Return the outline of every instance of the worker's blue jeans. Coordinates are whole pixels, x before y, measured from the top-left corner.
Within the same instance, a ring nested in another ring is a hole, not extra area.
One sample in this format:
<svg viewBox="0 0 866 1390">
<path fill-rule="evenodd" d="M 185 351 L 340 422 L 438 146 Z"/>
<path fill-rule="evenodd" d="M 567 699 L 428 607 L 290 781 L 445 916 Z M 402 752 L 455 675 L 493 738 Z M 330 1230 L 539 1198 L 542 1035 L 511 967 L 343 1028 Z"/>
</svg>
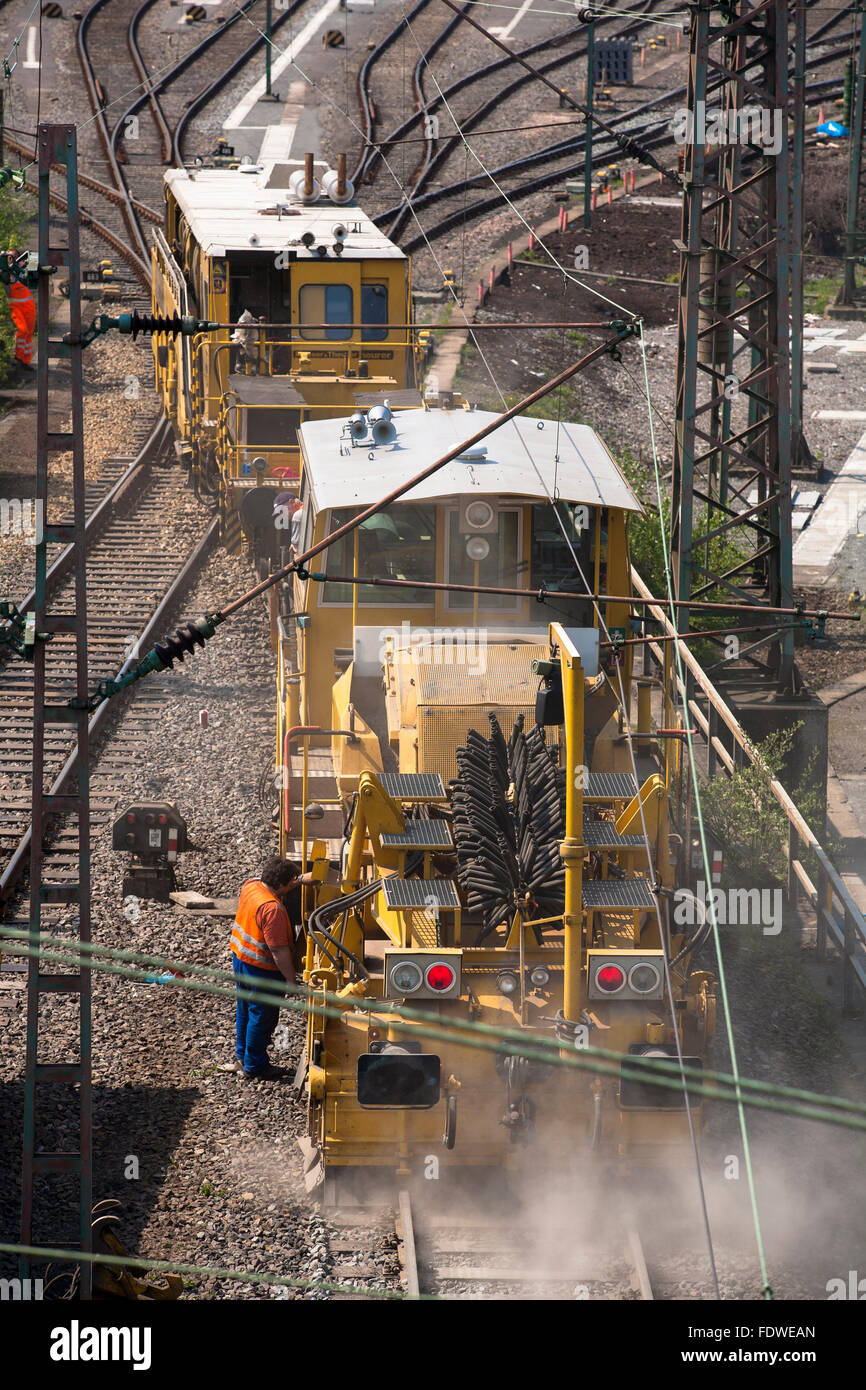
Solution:
<svg viewBox="0 0 866 1390">
<path fill-rule="evenodd" d="M 238 998 L 236 1008 L 236 1055 L 246 1072 L 255 1073 L 265 1070 L 269 1064 L 267 1050 L 279 1019 L 279 1010 L 277 1006 L 268 1002 L 247 1000 Z M 267 980 L 271 985 L 281 985 L 284 979 L 279 972 L 265 970 L 246 963 L 233 954 L 233 968 L 236 981 L 248 991 L 255 987 L 255 978 Z"/>
</svg>

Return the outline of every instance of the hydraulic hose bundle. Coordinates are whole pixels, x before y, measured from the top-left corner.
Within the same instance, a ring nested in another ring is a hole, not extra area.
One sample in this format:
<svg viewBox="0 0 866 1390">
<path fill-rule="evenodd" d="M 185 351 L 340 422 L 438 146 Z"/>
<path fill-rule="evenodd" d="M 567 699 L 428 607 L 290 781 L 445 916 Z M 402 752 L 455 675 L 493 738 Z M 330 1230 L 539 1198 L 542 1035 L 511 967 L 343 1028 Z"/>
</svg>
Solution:
<svg viewBox="0 0 866 1390">
<path fill-rule="evenodd" d="M 495 714 L 488 713 L 492 734 L 486 739 L 474 730 L 469 730 L 465 747 L 457 750 L 458 776 L 451 785 L 454 833 L 458 857 L 458 879 L 465 893 L 469 910 L 482 918 L 479 942 L 529 903 L 533 917 L 560 914 L 564 905 L 564 869 L 558 849 L 565 834 L 563 784 L 542 730 L 536 726 L 526 736 L 523 715 L 518 717 L 507 745 Z"/>
</svg>

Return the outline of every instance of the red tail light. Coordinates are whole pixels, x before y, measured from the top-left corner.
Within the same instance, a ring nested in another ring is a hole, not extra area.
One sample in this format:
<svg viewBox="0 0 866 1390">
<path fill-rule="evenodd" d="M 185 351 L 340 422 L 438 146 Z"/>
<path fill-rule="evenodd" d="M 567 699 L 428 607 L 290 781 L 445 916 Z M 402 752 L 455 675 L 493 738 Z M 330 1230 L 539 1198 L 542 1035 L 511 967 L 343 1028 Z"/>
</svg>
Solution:
<svg viewBox="0 0 866 1390">
<path fill-rule="evenodd" d="M 626 979 L 625 973 L 617 964 L 609 963 L 601 967 L 596 974 L 596 983 L 599 988 L 607 993 L 616 993 L 624 987 Z"/>
<path fill-rule="evenodd" d="M 427 969 L 425 978 L 427 986 L 431 989 L 437 991 L 446 991 L 452 987 L 456 978 L 455 972 L 449 965 L 440 962 L 432 965 Z"/>
</svg>

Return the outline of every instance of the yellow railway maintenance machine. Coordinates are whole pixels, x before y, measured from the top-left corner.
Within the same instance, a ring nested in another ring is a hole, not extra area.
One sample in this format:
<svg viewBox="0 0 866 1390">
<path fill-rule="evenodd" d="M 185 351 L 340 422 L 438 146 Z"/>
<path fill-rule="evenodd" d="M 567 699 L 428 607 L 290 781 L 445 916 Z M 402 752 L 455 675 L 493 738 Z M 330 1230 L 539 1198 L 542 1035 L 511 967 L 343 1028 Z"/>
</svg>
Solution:
<svg viewBox="0 0 866 1390">
<path fill-rule="evenodd" d="M 391 410 L 421 403 L 416 386 L 417 345 L 411 323 L 410 266 L 406 257 L 355 204 L 342 156 L 336 171 L 316 166 L 309 155 L 304 163 L 173 169 L 165 175 L 166 228 L 155 232 L 152 254 L 152 300 L 158 314 L 190 314 L 229 326 L 189 339 L 154 338 L 156 385 L 174 427 L 178 451 L 190 461 L 197 486 L 219 497 L 224 540 L 236 540 L 242 524 L 256 558 L 268 561 L 280 558 L 272 511 L 276 492 L 297 492 L 299 468 L 297 430 L 301 422 L 389 405 Z"/>
<path fill-rule="evenodd" d="M 293 579 L 293 620 L 280 628 L 280 737 L 285 768 L 281 848 L 311 857 L 319 883 L 309 916 L 305 977 L 313 994 L 307 1041 L 311 1182 L 324 1174 L 328 1201 L 350 1169 L 377 1168 L 407 1179 L 434 1153 L 444 1168 L 572 1164 L 588 1153 L 626 1165 L 669 1165 L 687 1152 L 688 1130 L 682 1095 L 619 1076 L 603 1077 L 430 1037 L 396 1018 L 392 1005 L 409 1005 L 434 1022 L 471 1021 L 556 1040 L 569 1056 L 586 1041 L 624 1054 L 670 1057 L 677 1052 L 665 986 L 660 920 L 671 964 L 681 1051 L 699 1066 L 713 1032 L 713 979 L 689 964 L 706 928 L 673 925 L 669 809 L 679 742 L 653 736 L 648 681 L 638 687 L 635 772 L 624 733 L 631 705 L 633 647 L 606 647 L 589 599 L 557 597 L 555 589 L 580 589 L 571 550 L 595 593 L 630 594 L 626 519 L 641 509 L 600 438 L 587 426 L 521 417 L 499 429 L 311 562 L 311 577 Z M 482 411 L 409 409 L 393 419 L 391 438 L 354 440 L 349 422 L 317 419 L 302 423 L 302 547 L 325 536 L 496 418 Z M 336 812 L 305 804 L 310 788 L 340 809 L 330 836 L 307 846 L 308 820 Z M 608 602 L 601 609 L 612 634 L 628 629 L 629 604 Z M 525 594 L 426 589 L 429 581 Z M 400 580 L 397 589 L 350 582 L 373 576 Z M 324 992 L 340 995 L 339 1018 L 324 1013 Z"/>
</svg>

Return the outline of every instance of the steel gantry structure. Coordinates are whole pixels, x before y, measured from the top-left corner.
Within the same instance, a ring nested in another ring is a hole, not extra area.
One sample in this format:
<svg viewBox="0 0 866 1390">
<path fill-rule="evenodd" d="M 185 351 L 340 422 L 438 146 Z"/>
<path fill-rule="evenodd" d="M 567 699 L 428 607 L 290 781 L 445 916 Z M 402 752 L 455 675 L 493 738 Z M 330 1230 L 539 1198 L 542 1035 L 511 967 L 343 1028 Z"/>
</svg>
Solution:
<svg viewBox="0 0 866 1390">
<path fill-rule="evenodd" d="M 687 113 L 681 124 L 685 144 L 672 504 L 672 554 L 676 597 L 684 600 L 705 598 L 713 589 L 722 598 L 792 607 L 791 475 L 793 463 L 808 454 L 802 436 L 802 357 L 795 338 L 793 394 L 791 332 L 792 289 L 798 316 L 795 334 L 802 329 L 802 243 L 804 0 L 734 0 L 721 4 L 698 0 L 691 7 Z M 782 694 L 793 691 L 793 629 L 776 636 L 759 664 Z M 789 19 L 793 36 L 793 83 L 788 87 Z M 679 609 L 679 626 L 688 628 L 688 609 Z"/>
<path fill-rule="evenodd" d="M 78 184 L 76 134 L 74 125 L 38 126 L 39 236 L 36 495 L 42 526 L 35 552 L 35 602 L 33 614 L 33 758 L 29 931 L 37 943 L 44 930 L 70 936 L 70 945 L 90 942 L 89 726 L 85 541 L 86 503 L 85 494 Z M 23 1148 L 21 1242 L 24 1247 L 45 1245 L 46 1204 L 36 1201 L 36 1179 L 62 1176 L 77 1184 L 78 1240 L 55 1230 L 49 1236 L 91 1250 L 92 1166 L 91 1038 L 91 983 L 88 965 L 69 967 L 49 963 L 38 949 L 29 959 Z M 44 834 L 57 814 L 71 816 L 78 835 L 78 877 L 76 882 L 47 882 L 44 872 Z M 45 785 L 46 731 L 59 725 L 73 728 L 77 758 L 75 786 L 59 795 Z M 73 546 L 74 612 L 48 613 L 48 545 L 53 542 Z M 58 1085 L 73 1088 L 78 1132 L 59 1147 L 43 1129 L 46 1091 Z M 71 429 L 62 433 L 51 431 L 48 412 L 49 360 L 65 359 L 69 366 Z M 73 519 L 57 522 L 51 514 L 50 454 L 67 450 L 72 456 Z M 70 334 L 63 340 L 50 338 L 49 273 L 60 266 L 68 270 Z M 62 166 L 68 207 L 66 246 L 51 245 L 49 193 L 52 164 Z M 80 1296 L 90 1298 L 93 1266 L 86 1259 L 81 1263 Z M 22 1277 L 29 1277 L 32 1258 L 23 1254 L 20 1264 Z M 50 1007 L 62 996 L 71 1003 L 70 1011 Z M 54 915 L 60 909 L 65 923 Z"/>
</svg>

